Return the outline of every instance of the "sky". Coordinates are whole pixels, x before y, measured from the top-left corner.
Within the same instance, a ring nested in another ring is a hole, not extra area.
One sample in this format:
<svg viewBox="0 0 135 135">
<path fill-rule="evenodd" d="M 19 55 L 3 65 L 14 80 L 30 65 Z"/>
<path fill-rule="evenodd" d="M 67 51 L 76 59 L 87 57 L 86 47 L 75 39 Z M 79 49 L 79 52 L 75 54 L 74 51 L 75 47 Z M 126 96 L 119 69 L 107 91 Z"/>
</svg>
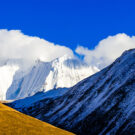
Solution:
<svg viewBox="0 0 135 135">
<path fill-rule="evenodd" d="M 135 26 L 135 7 L 134 9 L 135 1 L 133 0 L 11 0 L 0 0 L 0 29 L 7 29 L 11 30 L 14 29 L 21 30 L 24 34 L 32 36 L 37 36 L 53 43 L 67 46 L 74 50 L 76 49 L 76 46 L 81 45 L 93 49 L 99 42 L 101 40 L 109 36 L 110 35 L 114 35 L 120 33 L 125 33 L 131 36 L 134 35 L 135 29 L 134 24 Z"/>
<path fill-rule="evenodd" d="M 77 56 L 86 62 L 87 64 L 95 66 L 101 69 L 108 65 L 121 55 L 123 51 L 128 49 L 135 48 L 135 7 L 134 9 L 135 1 L 133 0 L 11 0 L 0 0 L 0 65 L 6 61 L 10 59 L 13 61 L 21 59 L 18 63 L 20 65 L 26 65 L 29 63 L 34 63 L 38 59 L 47 62 L 64 55 L 68 55 L 71 57 Z"/>
</svg>

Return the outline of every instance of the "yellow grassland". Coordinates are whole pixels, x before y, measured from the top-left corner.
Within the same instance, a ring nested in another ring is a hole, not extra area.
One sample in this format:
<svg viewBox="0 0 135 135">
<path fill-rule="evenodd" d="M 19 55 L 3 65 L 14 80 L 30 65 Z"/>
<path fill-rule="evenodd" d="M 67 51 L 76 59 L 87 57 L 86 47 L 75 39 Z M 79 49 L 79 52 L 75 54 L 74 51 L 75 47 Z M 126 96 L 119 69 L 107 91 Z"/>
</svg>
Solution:
<svg viewBox="0 0 135 135">
<path fill-rule="evenodd" d="M 51 125 L 47 123 L 46 123 L 34 118 L 21 113 L 7 106 L 0 103 L 0 135 L 74 135 L 71 133 L 66 131 Z"/>
</svg>

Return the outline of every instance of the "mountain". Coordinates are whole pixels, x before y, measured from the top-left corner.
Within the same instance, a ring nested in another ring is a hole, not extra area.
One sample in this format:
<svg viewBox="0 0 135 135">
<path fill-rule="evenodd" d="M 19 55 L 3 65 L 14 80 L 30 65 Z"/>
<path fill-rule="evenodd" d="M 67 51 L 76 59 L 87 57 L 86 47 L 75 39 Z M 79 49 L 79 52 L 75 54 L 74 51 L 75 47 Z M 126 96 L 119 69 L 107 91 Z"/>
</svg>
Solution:
<svg viewBox="0 0 135 135">
<path fill-rule="evenodd" d="M 45 91 L 56 89 L 67 88 L 71 87 L 77 83 L 81 80 L 98 71 L 99 70 L 95 67 L 89 66 L 76 58 L 70 58 L 70 57 L 65 55 L 65 56 L 56 59 L 50 62 L 45 62 L 37 61 L 35 65 L 29 71 L 25 72 L 19 69 L 13 64 L 5 64 L 4 66 L 0 66 L 0 81 L 1 79 L 0 87 L 1 91 L 0 96 L 0 100 L 13 100 L 22 98 L 34 95 L 36 93 L 42 91 L 47 92 Z"/>
<path fill-rule="evenodd" d="M 18 110 L 20 110 L 24 113 L 30 115 L 34 117 L 52 124 L 56 126 L 73 132 L 79 135 L 125 135 L 129 134 L 131 135 L 135 134 L 135 116 L 134 118 L 135 110 L 135 49 L 132 49 L 123 53 L 121 57 L 120 57 L 113 63 L 104 69 L 97 73 L 83 80 L 70 89 L 63 95 L 54 99 L 55 98 L 46 98 L 39 100 L 27 107 L 17 106 L 17 102 L 9 104 L 9 105 Z"/>
<path fill-rule="evenodd" d="M 43 122 L 31 117 L 21 113 L 0 103 L 0 134 L 3 135 L 12 135 L 10 134 L 17 135 L 55 135 L 73 135 L 72 133 L 68 132 L 53 126 L 47 123 Z"/>
</svg>

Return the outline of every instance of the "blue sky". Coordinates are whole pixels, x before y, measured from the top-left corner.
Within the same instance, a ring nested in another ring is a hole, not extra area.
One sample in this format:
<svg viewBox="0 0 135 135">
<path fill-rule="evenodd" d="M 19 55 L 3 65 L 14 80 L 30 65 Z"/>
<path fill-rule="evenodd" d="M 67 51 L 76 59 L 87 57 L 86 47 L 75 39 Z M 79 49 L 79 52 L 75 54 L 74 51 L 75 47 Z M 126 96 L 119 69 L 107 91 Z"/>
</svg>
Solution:
<svg viewBox="0 0 135 135">
<path fill-rule="evenodd" d="M 45 39 L 54 43 L 67 46 L 74 50 L 77 45 L 82 45 L 89 48 L 94 48 L 94 46 L 98 44 L 99 41 L 105 38 L 110 35 L 114 35 L 118 33 L 125 33 L 129 35 L 134 35 L 135 31 L 135 0 L 11 0 L 0 0 L 0 29 L 17 29 L 21 30 L 24 34 L 32 36 L 37 36 Z"/>
</svg>

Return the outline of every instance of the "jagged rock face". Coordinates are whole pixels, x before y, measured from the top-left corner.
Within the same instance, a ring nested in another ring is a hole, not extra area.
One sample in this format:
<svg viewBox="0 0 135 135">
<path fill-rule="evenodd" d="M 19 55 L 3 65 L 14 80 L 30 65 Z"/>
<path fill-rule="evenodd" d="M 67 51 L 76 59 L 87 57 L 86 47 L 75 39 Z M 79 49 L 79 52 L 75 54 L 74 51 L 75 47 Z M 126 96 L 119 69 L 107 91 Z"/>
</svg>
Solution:
<svg viewBox="0 0 135 135">
<path fill-rule="evenodd" d="M 50 123 L 61 128 L 71 131 L 77 134 L 86 135 L 100 135 L 109 134 L 113 135 L 117 134 L 120 135 L 135 134 L 135 116 L 134 118 L 135 110 L 135 49 L 124 52 L 125 53 L 112 64 L 106 68 L 90 77 L 80 82 L 69 90 L 63 95 L 55 99 L 53 98 L 46 98 L 39 101 L 35 103 L 28 107 L 22 108 L 16 107 L 15 103 L 9 104 L 14 108 L 39 119 Z"/>
</svg>

